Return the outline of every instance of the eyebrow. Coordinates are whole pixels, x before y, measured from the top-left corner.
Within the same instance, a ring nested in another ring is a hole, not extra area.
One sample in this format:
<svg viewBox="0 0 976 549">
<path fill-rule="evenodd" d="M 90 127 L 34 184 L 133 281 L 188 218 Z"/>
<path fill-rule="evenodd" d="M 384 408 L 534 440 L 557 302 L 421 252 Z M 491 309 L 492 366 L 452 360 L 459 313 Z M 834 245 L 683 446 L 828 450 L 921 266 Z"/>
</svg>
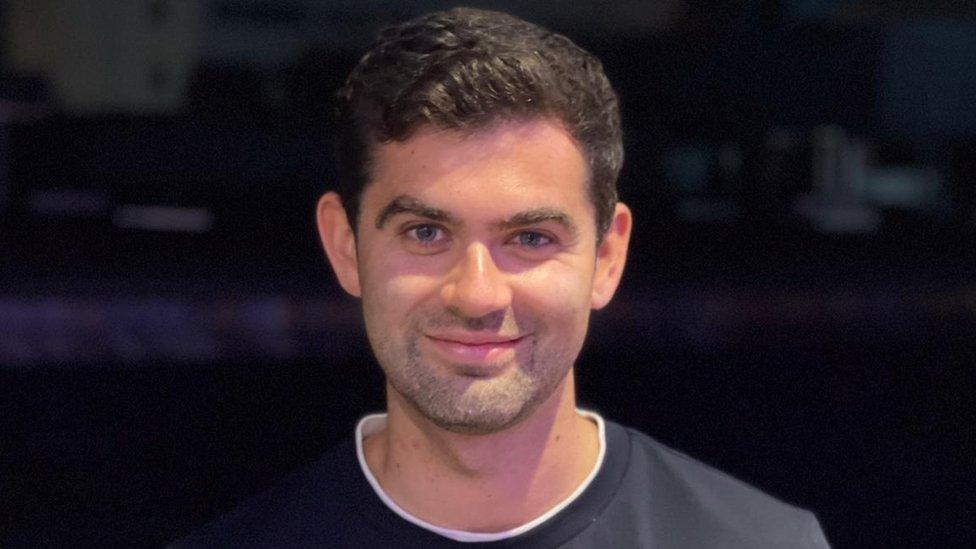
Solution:
<svg viewBox="0 0 976 549">
<path fill-rule="evenodd" d="M 554 222 L 560 225 L 574 238 L 578 236 L 579 230 L 576 224 L 569 215 L 559 209 L 543 207 L 520 212 L 514 215 L 498 224 L 499 229 L 505 230 L 548 222 Z"/>
<path fill-rule="evenodd" d="M 375 225 L 377 229 L 382 229 L 386 222 L 395 215 L 403 213 L 407 213 L 440 222 L 449 223 L 456 221 L 453 216 L 441 209 L 428 204 L 414 197 L 407 195 L 400 195 L 391 200 L 380 212 L 377 216 Z"/>
<path fill-rule="evenodd" d="M 375 224 L 377 229 L 382 229 L 390 218 L 401 213 L 405 213 L 443 223 L 462 224 L 454 216 L 443 210 L 414 197 L 407 195 L 400 195 L 391 200 L 377 215 Z M 567 213 L 556 208 L 546 207 L 540 207 L 517 213 L 508 218 L 495 223 L 496 230 L 506 230 L 549 222 L 554 222 L 560 225 L 575 239 L 580 233 L 577 225 Z"/>
</svg>

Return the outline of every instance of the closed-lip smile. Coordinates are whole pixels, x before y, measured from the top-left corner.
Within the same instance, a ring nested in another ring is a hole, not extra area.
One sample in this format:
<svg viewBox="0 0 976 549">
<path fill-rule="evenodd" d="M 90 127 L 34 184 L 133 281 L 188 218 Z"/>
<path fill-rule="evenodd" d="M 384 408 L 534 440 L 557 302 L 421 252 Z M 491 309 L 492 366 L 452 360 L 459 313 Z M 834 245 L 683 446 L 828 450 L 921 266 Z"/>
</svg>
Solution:
<svg viewBox="0 0 976 549">
<path fill-rule="evenodd" d="M 427 334 L 428 338 L 437 341 L 473 346 L 497 346 L 515 343 L 524 338 L 524 335 L 520 336 L 502 336 L 495 334 L 468 333 L 461 333 Z"/>
<path fill-rule="evenodd" d="M 508 363 L 514 360 L 520 343 L 526 338 L 526 334 L 515 336 L 505 336 L 497 334 L 469 332 L 451 332 L 447 333 L 426 334 L 427 339 L 431 342 L 435 352 L 451 363 L 456 364 L 478 365 L 479 369 L 485 367 L 495 370 L 497 366 Z"/>
</svg>

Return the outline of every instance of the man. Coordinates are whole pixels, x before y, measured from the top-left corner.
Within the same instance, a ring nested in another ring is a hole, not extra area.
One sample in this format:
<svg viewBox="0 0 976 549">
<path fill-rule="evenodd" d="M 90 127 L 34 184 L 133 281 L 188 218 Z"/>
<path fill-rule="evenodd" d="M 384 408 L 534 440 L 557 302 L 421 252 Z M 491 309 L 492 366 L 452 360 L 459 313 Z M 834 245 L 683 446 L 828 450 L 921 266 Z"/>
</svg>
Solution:
<svg viewBox="0 0 976 549">
<path fill-rule="evenodd" d="M 384 31 L 338 93 L 342 181 L 318 203 L 317 218 L 322 244 L 343 289 L 362 300 L 367 335 L 387 381 L 387 412 L 362 419 L 354 437 L 278 487 L 245 504 L 184 543 L 193 546 L 439 547 L 474 541 L 485 547 L 826 547 L 814 515 L 788 506 L 635 432 L 576 408 L 573 369 L 585 337 L 590 311 L 608 304 L 621 278 L 632 224 L 630 210 L 617 200 L 615 187 L 623 156 L 617 99 L 597 60 L 563 37 L 502 13 L 457 9 L 422 17 Z"/>
</svg>

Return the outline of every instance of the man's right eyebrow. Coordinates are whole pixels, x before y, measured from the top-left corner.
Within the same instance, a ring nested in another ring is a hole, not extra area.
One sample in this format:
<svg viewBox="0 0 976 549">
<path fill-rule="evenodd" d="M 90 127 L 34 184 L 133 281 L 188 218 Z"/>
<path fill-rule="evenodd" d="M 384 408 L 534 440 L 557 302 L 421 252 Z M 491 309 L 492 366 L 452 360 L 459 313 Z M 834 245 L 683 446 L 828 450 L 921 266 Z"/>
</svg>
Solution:
<svg viewBox="0 0 976 549">
<path fill-rule="evenodd" d="M 406 213 L 439 222 L 446 223 L 454 222 L 454 218 L 445 211 L 426 203 L 419 199 L 408 195 L 400 195 L 391 200 L 380 212 L 377 216 L 375 224 L 377 229 L 382 229 L 388 219 L 398 214 Z"/>
</svg>

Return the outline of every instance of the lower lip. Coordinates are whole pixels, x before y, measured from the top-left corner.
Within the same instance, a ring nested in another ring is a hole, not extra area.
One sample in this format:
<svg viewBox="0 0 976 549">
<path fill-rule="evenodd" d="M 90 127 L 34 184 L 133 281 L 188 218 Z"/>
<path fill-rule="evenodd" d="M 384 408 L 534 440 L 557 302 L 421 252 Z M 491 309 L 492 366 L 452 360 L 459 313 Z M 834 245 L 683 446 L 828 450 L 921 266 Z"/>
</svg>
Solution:
<svg viewBox="0 0 976 549">
<path fill-rule="evenodd" d="M 455 341 L 445 340 L 428 337 L 438 351 L 451 361 L 470 364 L 474 363 L 487 364 L 497 363 L 513 356 L 518 345 L 523 341 L 524 337 L 518 339 L 502 342 L 495 342 L 480 344 L 468 344 Z"/>
</svg>

